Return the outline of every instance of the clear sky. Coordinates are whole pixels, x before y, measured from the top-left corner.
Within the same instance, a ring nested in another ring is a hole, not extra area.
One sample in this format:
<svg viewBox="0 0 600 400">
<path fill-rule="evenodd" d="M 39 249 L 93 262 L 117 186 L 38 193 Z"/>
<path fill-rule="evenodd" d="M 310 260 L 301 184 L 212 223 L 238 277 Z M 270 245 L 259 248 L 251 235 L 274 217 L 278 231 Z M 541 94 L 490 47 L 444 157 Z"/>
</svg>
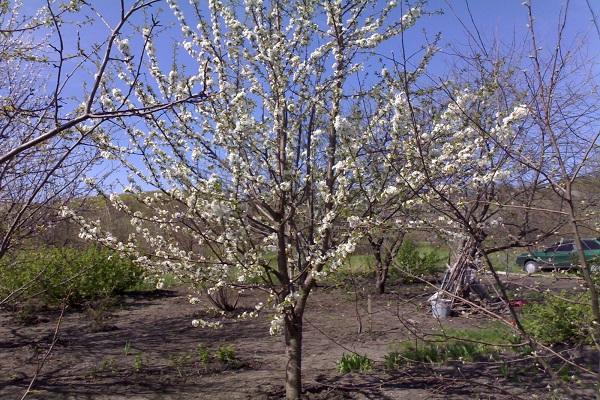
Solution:
<svg viewBox="0 0 600 400">
<path fill-rule="evenodd" d="M 440 32 L 442 36 L 440 44 L 441 52 L 431 65 L 434 73 L 444 73 L 448 62 L 452 60 L 452 49 L 467 51 L 468 47 L 479 41 L 477 34 L 478 30 L 483 42 L 488 45 L 495 40 L 503 43 L 504 51 L 513 46 L 515 51 L 522 51 L 530 41 L 527 10 L 522 0 L 431 0 L 426 7 L 431 11 L 442 10 L 443 13 L 423 17 L 407 35 L 417 43 L 423 38 L 423 31 L 427 31 L 427 36 L 432 37 L 436 32 Z M 568 3 L 567 22 L 565 33 L 565 45 L 569 46 L 584 43 L 584 51 L 590 60 L 600 60 L 600 37 L 592 21 L 592 14 L 586 0 L 531 0 L 534 14 L 534 25 L 539 46 L 544 51 L 555 48 L 560 17 Z M 600 18 L 600 0 L 588 0 L 594 14 Z"/>
<path fill-rule="evenodd" d="M 527 9 L 522 4 L 523 0 L 429 0 L 424 7 L 433 15 L 423 15 L 416 25 L 406 33 L 405 42 L 409 53 L 417 49 L 425 43 L 425 37 L 432 39 L 437 32 L 441 33 L 441 51 L 430 66 L 432 74 L 444 74 L 452 52 L 451 48 L 464 51 L 477 40 L 475 26 L 477 27 L 484 43 L 488 44 L 495 39 L 507 45 L 513 43 L 517 50 L 528 40 Z M 567 44 L 588 40 L 589 44 L 587 50 L 590 60 L 600 59 L 600 37 L 591 21 L 590 6 L 596 16 L 600 17 L 600 0 L 530 0 L 534 9 L 536 30 L 540 47 L 544 50 L 554 47 L 560 14 L 568 3 Z M 70 31 L 66 36 L 67 48 L 74 49 L 78 39 L 83 45 L 94 42 L 106 37 L 108 31 L 100 24 L 87 25 L 82 29 Z M 175 28 L 162 38 L 180 39 L 180 33 L 175 20 L 166 2 L 159 2 L 153 8 L 153 12 L 163 9 L 158 15 L 162 25 Z M 112 24 L 117 21 L 120 9 L 118 0 L 93 0 L 89 2 Z M 173 40 L 163 40 L 156 43 L 164 69 L 170 68 Z M 384 56 L 399 55 L 400 46 L 397 40 L 393 39 L 380 48 Z M 25 10 L 31 12 L 47 2 L 40 0 L 24 0 Z M 189 0 L 178 0 L 183 10 L 189 9 Z M 136 24 L 143 22 L 143 16 L 135 19 Z M 134 0 L 125 0 L 126 4 L 131 5 Z M 473 18 L 468 14 L 470 9 Z M 409 5 L 416 1 L 410 0 Z M 202 3 L 208 0 L 198 0 Z"/>
</svg>

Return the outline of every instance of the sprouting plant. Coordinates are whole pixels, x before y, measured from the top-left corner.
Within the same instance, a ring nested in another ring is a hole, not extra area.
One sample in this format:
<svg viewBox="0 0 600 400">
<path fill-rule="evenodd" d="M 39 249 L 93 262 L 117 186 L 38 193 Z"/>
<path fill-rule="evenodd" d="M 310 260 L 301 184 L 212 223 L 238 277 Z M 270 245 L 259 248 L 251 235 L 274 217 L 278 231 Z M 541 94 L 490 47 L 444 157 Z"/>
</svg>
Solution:
<svg viewBox="0 0 600 400">
<path fill-rule="evenodd" d="M 365 356 L 354 353 L 350 354 L 344 353 L 341 358 L 337 363 L 338 370 L 340 373 L 361 372 L 367 372 L 373 369 L 373 364 L 372 360 Z"/>
<path fill-rule="evenodd" d="M 405 362 L 405 359 L 401 353 L 397 351 L 392 351 L 384 356 L 384 368 L 387 370 L 391 370 L 395 369 L 401 365 Z"/>
<path fill-rule="evenodd" d="M 225 363 L 231 363 L 235 361 L 236 360 L 235 349 L 232 345 L 221 345 L 217 350 L 216 354 L 216 358 L 221 361 Z"/>
<path fill-rule="evenodd" d="M 509 378 L 511 370 L 510 372 L 510 369 L 509 364 L 505 362 L 504 362 L 500 365 L 499 370 L 500 374 L 505 378 Z"/>
<path fill-rule="evenodd" d="M 131 347 L 129 340 L 127 340 L 124 347 L 123 351 L 125 356 L 128 356 L 130 351 Z"/>
<path fill-rule="evenodd" d="M 205 345 L 201 344 L 199 344 L 197 348 L 197 352 L 199 361 L 203 364 L 207 364 L 210 360 L 210 353 L 208 349 Z"/>
<path fill-rule="evenodd" d="M 137 353 L 134 360 L 133 367 L 134 372 L 138 373 L 142 370 L 143 366 L 143 360 L 142 355 L 141 353 Z"/>
<path fill-rule="evenodd" d="M 109 358 L 104 358 L 100 364 L 100 369 L 99 367 L 100 372 L 105 372 L 107 371 L 116 372 L 116 368 L 115 359 L 111 357 L 107 357 Z"/>
<path fill-rule="evenodd" d="M 179 355 L 176 354 L 169 357 L 171 366 L 176 369 L 178 374 L 181 378 L 185 376 L 184 371 L 185 373 L 185 366 L 189 360 L 190 360 L 191 356 L 187 354 L 183 354 Z"/>
</svg>

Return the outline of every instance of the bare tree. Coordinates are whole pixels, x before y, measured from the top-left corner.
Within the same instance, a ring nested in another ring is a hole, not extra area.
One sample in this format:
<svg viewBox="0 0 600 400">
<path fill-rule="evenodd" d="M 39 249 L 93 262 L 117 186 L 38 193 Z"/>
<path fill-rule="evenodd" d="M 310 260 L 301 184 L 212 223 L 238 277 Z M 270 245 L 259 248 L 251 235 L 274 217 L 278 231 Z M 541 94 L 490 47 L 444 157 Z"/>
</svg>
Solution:
<svg viewBox="0 0 600 400">
<path fill-rule="evenodd" d="M 48 75 L 49 87 L 44 88 L 47 101 L 35 108 L 23 109 L 34 122 L 28 134 L 19 141 L 13 143 L 0 154 L 0 166 L 23 152 L 78 127 L 87 131 L 93 126 L 118 118 L 127 117 L 142 117 L 161 111 L 178 104 L 201 101 L 206 95 L 201 85 L 195 86 L 189 81 L 187 91 L 178 92 L 178 96 L 156 96 L 156 85 L 147 79 L 146 69 L 155 60 L 147 60 L 145 56 L 149 40 L 160 29 L 160 23 L 155 14 L 151 13 L 159 0 L 136 0 L 128 7 L 125 1 L 119 2 L 119 18 L 112 25 L 100 9 L 85 1 L 73 1 L 56 4 L 50 1 L 35 14 L 20 16 L 20 7 L 10 10 L 6 6 L 2 10 L 3 25 L 0 31 L 5 43 L 1 50 L 6 57 L 18 58 L 21 62 L 42 63 L 47 69 L 44 73 Z M 104 29 L 107 34 L 99 39 L 94 37 L 90 43 L 78 35 L 77 30 L 91 25 L 95 29 Z M 45 52 L 40 56 L 33 56 L 27 46 L 17 48 L 34 33 L 45 38 L 33 48 L 41 48 Z M 118 103 L 109 105 L 104 102 L 105 94 L 115 90 L 123 92 Z M 134 16 L 145 14 L 151 18 L 146 27 L 139 27 L 133 23 Z M 137 31 L 141 31 L 138 49 L 128 41 Z M 65 34 L 78 36 L 78 41 L 65 40 Z M 77 23 L 70 24 L 67 17 L 74 15 Z M 84 83 L 82 91 L 81 82 L 82 77 Z"/>
<path fill-rule="evenodd" d="M 0 257 L 24 239 L 35 235 L 59 219 L 57 210 L 74 197 L 82 194 L 81 180 L 116 129 L 113 120 L 127 118 L 129 124 L 178 104 L 200 101 L 207 97 L 201 84 L 187 83 L 186 90 L 176 95 L 159 95 L 151 70 L 154 62 L 148 54 L 148 43 L 160 28 L 155 0 L 146 1 L 120 2 L 117 21 L 111 23 L 104 10 L 86 1 L 48 2 L 37 11 L 26 13 L 23 5 L 17 2 L 12 8 L 6 2 L 0 6 L 0 78 L 4 84 L 0 92 L 0 207 L 5 217 L 0 223 Z M 81 37 L 78 31 L 83 28 L 107 32 L 101 37 Z M 107 104 L 108 93 L 121 93 L 118 102 Z M 150 21 L 146 25 L 138 23 L 143 15 Z M 66 40 L 74 36 L 78 40 Z"/>
</svg>

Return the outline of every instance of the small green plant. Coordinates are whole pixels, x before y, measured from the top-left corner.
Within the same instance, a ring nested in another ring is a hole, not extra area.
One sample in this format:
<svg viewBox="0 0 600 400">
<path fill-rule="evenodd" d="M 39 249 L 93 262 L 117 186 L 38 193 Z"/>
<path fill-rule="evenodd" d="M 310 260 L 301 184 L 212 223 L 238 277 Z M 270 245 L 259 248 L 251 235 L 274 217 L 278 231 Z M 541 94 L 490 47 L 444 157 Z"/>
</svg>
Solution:
<svg viewBox="0 0 600 400">
<path fill-rule="evenodd" d="M 506 379 L 507 379 L 511 376 L 511 372 L 509 364 L 505 362 L 504 362 L 500 365 L 499 369 L 499 373 Z"/>
<path fill-rule="evenodd" d="M 185 375 L 185 368 L 188 363 L 190 360 L 191 356 L 187 354 L 182 354 L 176 355 L 171 355 L 169 358 L 171 366 L 176 369 L 177 372 L 180 377 L 184 377 Z"/>
<path fill-rule="evenodd" d="M 396 369 L 407 361 L 399 351 L 391 351 L 391 352 L 385 355 L 384 356 L 384 368 L 387 370 L 391 370 Z"/>
<path fill-rule="evenodd" d="M 115 359 L 111 357 L 106 357 L 108 358 L 103 358 L 101 362 L 97 365 L 93 366 L 90 371 L 90 376 L 95 377 L 100 374 L 106 373 L 107 372 L 116 373 L 117 367 L 116 369 L 116 364 Z"/>
<path fill-rule="evenodd" d="M 533 337 L 546 345 L 561 344 L 582 344 L 589 343 L 591 339 L 589 331 L 593 319 L 588 293 L 576 297 L 562 291 L 559 296 L 547 295 L 542 303 L 526 305 L 523 310 L 522 323 L 526 331 L 530 333 Z"/>
<path fill-rule="evenodd" d="M 128 356 L 131 348 L 130 342 L 128 341 L 127 340 L 124 346 L 123 352 L 125 356 Z"/>
<path fill-rule="evenodd" d="M 101 361 L 99 365 L 95 370 L 95 371 L 99 373 L 110 372 L 115 373 L 116 371 L 116 362 L 114 358 L 110 357 L 106 357 Z"/>
<path fill-rule="evenodd" d="M 141 353 L 137 353 L 135 356 L 133 366 L 133 371 L 137 373 L 141 372 L 141 371 L 143 368 L 143 358 Z"/>
<path fill-rule="evenodd" d="M 448 359 L 444 351 L 444 345 L 436 344 L 425 344 L 420 346 L 416 344 L 414 347 L 410 346 L 403 351 L 402 354 L 405 360 L 409 362 L 434 363 L 444 362 Z"/>
<path fill-rule="evenodd" d="M 448 344 L 445 349 L 446 355 L 449 360 L 457 360 L 469 362 L 485 359 L 492 360 L 496 358 L 499 354 L 499 350 L 495 347 L 480 343 L 466 342 L 457 341 Z"/>
<path fill-rule="evenodd" d="M 221 345 L 217 350 L 215 355 L 218 360 L 225 363 L 234 363 L 236 360 L 235 348 L 231 345 Z"/>
<path fill-rule="evenodd" d="M 340 373 L 361 372 L 367 372 L 372 370 L 373 366 L 373 361 L 366 356 L 354 353 L 348 354 L 344 353 L 341 358 L 337 363 L 337 368 Z"/>
<path fill-rule="evenodd" d="M 205 345 L 201 344 L 200 343 L 197 347 L 197 352 L 198 358 L 201 364 L 207 364 L 210 360 L 210 353 L 208 349 Z"/>
<path fill-rule="evenodd" d="M 513 349 L 516 353 L 522 357 L 526 357 L 531 355 L 533 351 L 530 345 L 523 341 L 520 335 L 512 334 L 509 338 L 509 342 L 513 345 Z"/>
</svg>

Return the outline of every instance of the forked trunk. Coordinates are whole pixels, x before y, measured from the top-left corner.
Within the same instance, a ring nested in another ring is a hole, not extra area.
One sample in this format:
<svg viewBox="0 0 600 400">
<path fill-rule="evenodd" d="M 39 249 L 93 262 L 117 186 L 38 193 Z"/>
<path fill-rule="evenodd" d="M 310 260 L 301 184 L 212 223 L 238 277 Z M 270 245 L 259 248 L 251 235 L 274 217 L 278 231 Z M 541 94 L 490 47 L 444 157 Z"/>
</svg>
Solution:
<svg viewBox="0 0 600 400">
<path fill-rule="evenodd" d="M 292 312 L 291 315 L 286 315 L 285 320 L 285 339 L 287 360 L 285 384 L 286 400 L 297 400 L 301 398 L 302 389 L 301 372 L 302 350 L 302 315 L 299 316 Z"/>
<path fill-rule="evenodd" d="M 382 256 L 383 242 L 383 238 L 375 239 L 369 236 L 369 242 L 371 246 L 373 255 L 375 259 L 375 280 L 376 292 L 379 294 L 383 294 L 385 291 L 385 285 L 387 278 L 387 269 L 383 262 Z"/>
<path fill-rule="evenodd" d="M 388 270 L 387 266 L 384 266 L 379 263 L 377 263 L 376 268 L 376 280 L 375 284 L 376 286 L 376 290 L 378 294 L 384 294 L 385 292 L 385 287 L 387 279 L 388 274 Z"/>
</svg>

